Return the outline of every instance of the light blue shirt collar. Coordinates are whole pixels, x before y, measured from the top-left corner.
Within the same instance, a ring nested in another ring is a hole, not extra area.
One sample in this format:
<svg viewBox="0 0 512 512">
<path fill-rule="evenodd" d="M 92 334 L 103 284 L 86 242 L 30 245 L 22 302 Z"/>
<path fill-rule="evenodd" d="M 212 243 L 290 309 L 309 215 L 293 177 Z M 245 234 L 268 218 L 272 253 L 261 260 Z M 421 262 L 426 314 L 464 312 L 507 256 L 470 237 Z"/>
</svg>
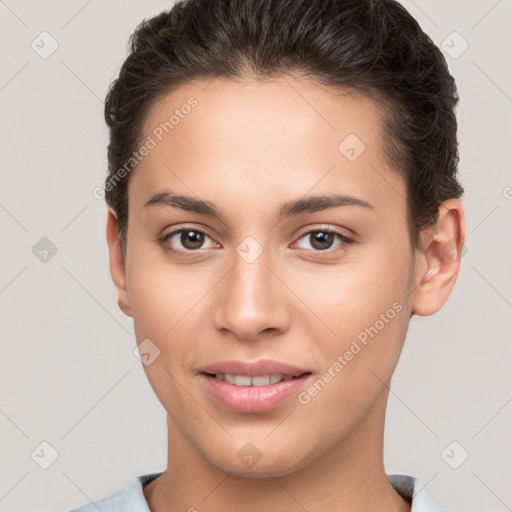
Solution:
<svg viewBox="0 0 512 512">
<path fill-rule="evenodd" d="M 151 512 L 145 499 L 142 487 L 163 473 L 160 472 L 136 476 L 126 487 L 109 496 L 74 509 L 68 512 Z M 389 480 L 397 492 L 403 497 L 412 501 L 411 508 L 411 512 L 448 512 L 435 502 L 419 479 L 408 475 L 388 475 Z"/>
</svg>

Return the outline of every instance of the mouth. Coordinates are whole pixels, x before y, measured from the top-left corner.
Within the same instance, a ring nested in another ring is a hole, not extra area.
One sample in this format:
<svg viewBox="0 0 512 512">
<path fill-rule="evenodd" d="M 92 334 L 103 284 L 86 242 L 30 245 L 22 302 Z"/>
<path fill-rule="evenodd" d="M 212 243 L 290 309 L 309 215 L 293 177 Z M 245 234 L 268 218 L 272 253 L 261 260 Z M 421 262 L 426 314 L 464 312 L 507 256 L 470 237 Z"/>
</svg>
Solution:
<svg viewBox="0 0 512 512">
<path fill-rule="evenodd" d="M 297 375 L 285 374 L 248 375 L 201 372 L 199 376 L 206 392 L 216 403 L 224 408 L 241 413 L 262 413 L 271 411 L 288 402 L 290 398 L 297 396 L 302 389 L 307 386 L 314 375 L 310 372 L 304 372 Z"/>
<path fill-rule="evenodd" d="M 203 372 L 203 374 L 211 378 L 222 381 L 241 387 L 257 387 L 273 385 L 281 382 L 300 378 L 304 376 L 311 375 L 311 372 L 305 372 L 293 375 L 291 374 L 271 374 L 255 376 L 243 375 L 224 373 L 211 373 Z"/>
</svg>

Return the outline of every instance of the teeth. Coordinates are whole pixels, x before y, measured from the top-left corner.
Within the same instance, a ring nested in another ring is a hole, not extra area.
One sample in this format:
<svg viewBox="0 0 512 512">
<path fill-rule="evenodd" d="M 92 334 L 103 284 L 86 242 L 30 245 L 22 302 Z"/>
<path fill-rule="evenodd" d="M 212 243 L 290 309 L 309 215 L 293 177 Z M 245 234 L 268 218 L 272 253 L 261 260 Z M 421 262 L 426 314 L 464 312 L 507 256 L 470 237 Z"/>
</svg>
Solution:
<svg viewBox="0 0 512 512">
<path fill-rule="evenodd" d="M 240 386 L 251 386 L 251 377 L 249 376 L 241 376 L 237 375 L 234 377 L 235 385 Z"/>
<path fill-rule="evenodd" d="M 269 385 L 270 383 L 270 376 L 258 376 L 252 378 L 252 386 L 258 386 Z"/>
<path fill-rule="evenodd" d="M 229 383 L 231 384 L 235 384 L 235 375 L 229 374 L 225 374 L 224 376 L 224 380 Z"/>
<path fill-rule="evenodd" d="M 294 377 L 291 375 L 273 374 L 269 375 L 255 376 L 254 377 L 242 375 L 226 374 L 216 374 L 215 378 L 219 380 L 224 380 L 230 384 L 234 384 L 238 386 L 252 386 L 256 387 L 279 383 L 279 382 L 292 379 Z"/>
<path fill-rule="evenodd" d="M 279 374 L 272 374 L 270 377 L 270 384 L 274 384 L 279 382 L 282 380 L 282 376 Z"/>
</svg>

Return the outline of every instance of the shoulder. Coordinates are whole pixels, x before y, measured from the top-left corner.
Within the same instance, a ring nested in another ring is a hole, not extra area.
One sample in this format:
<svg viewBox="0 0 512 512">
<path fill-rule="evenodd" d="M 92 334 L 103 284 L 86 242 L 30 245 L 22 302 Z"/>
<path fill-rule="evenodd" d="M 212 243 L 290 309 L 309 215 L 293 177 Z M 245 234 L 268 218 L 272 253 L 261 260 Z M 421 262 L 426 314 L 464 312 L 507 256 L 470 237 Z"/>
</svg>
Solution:
<svg viewBox="0 0 512 512">
<path fill-rule="evenodd" d="M 403 497 L 411 501 L 411 512 L 449 512 L 440 506 L 427 491 L 425 486 L 420 479 L 407 475 L 394 474 L 392 475 L 388 475 L 389 480 L 397 492 Z"/>
<path fill-rule="evenodd" d="M 103 512 L 150 512 L 142 490 L 143 486 L 153 480 L 163 472 L 154 473 L 136 476 L 126 487 L 110 495 L 95 501 L 71 510 L 67 512 L 98 512 L 99 509 Z"/>
</svg>

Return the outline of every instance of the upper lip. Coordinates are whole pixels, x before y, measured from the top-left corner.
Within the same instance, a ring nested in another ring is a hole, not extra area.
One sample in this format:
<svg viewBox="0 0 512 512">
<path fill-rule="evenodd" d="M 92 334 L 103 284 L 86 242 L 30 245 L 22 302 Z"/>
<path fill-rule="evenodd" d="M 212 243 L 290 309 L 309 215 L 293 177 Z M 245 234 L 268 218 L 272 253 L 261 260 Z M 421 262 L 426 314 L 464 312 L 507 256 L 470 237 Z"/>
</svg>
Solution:
<svg viewBox="0 0 512 512">
<path fill-rule="evenodd" d="M 299 376 L 305 373 L 312 373 L 307 369 L 303 368 L 278 361 L 268 360 L 260 360 L 251 362 L 245 361 L 230 360 L 213 363 L 199 368 L 200 373 L 219 374 L 228 374 L 249 376 L 253 377 L 258 376 L 276 374 Z"/>
</svg>

